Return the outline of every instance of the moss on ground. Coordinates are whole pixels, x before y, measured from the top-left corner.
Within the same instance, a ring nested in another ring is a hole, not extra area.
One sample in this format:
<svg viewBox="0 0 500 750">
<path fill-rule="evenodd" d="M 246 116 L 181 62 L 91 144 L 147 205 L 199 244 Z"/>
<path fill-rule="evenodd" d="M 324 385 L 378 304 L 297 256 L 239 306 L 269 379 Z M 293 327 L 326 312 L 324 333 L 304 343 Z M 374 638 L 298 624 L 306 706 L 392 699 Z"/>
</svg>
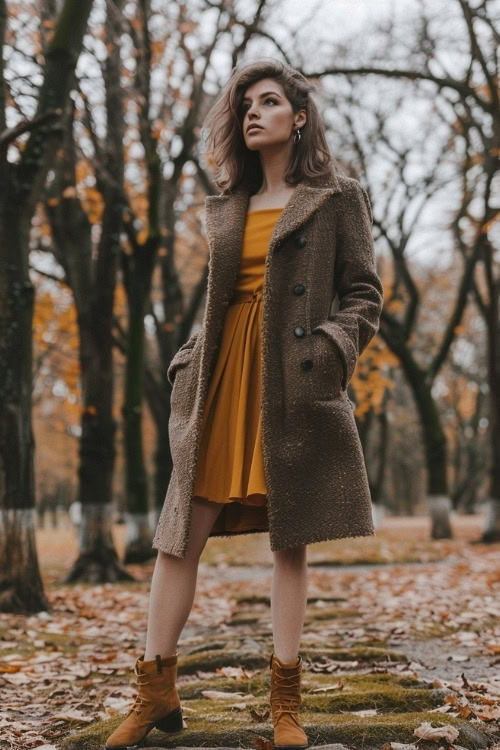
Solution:
<svg viewBox="0 0 500 750">
<path fill-rule="evenodd" d="M 200 651 L 195 654 L 188 654 L 178 663 L 178 674 L 195 674 L 198 670 L 207 671 L 215 671 L 218 667 L 233 666 L 238 666 L 248 669 L 261 669 L 269 666 L 271 651 L 269 647 L 267 653 L 256 653 L 228 648 Z M 301 649 L 301 655 L 304 660 L 320 661 L 324 658 L 339 661 L 354 661 L 367 662 L 378 661 L 403 662 L 407 661 L 407 657 L 403 654 L 382 648 L 367 647 L 339 648 L 338 649 L 325 647 L 315 649 L 306 647 Z"/>
<path fill-rule="evenodd" d="M 307 607 L 305 614 L 305 621 L 310 622 L 314 620 L 330 620 L 348 617 L 356 617 L 360 616 L 360 612 L 358 609 L 345 607 Z"/>
<path fill-rule="evenodd" d="M 365 680 L 356 681 L 350 678 L 342 678 L 342 689 L 337 691 L 312 692 L 318 688 L 330 686 L 335 680 L 329 675 L 323 680 L 318 680 L 319 674 L 309 679 L 303 679 L 302 697 L 302 706 L 305 711 L 325 712 L 354 711 L 368 709 L 376 709 L 380 711 L 405 712 L 409 710 L 425 710 L 439 705 L 441 701 L 434 691 L 420 687 L 409 687 L 396 681 L 384 682 L 377 680 L 370 680 L 370 675 L 365 676 Z M 249 696 L 251 702 L 265 699 L 264 708 L 267 704 L 270 686 L 269 676 L 261 673 L 248 680 L 238 680 L 223 678 L 215 678 L 211 680 L 201 680 L 194 683 L 179 685 L 179 694 L 182 701 L 204 700 L 203 691 L 214 690 L 230 693 L 239 692 Z M 212 710 L 214 705 L 206 701 L 207 710 Z M 228 698 L 230 702 L 234 702 L 234 698 Z"/>
<path fill-rule="evenodd" d="M 356 617 L 360 615 L 359 609 L 343 607 L 308 607 L 305 612 L 304 623 L 309 624 L 318 621 L 333 620 L 350 617 Z M 242 609 L 234 614 L 228 624 L 232 626 L 236 626 L 255 625 L 265 620 L 270 620 L 270 611 L 253 608 Z"/>
<path fill-rule="evenodd" d="M 392 686 L 386 689 L 377 688 L 372 690 L 355 691 L 349 689 L 331 694 L 304 695 L 302 704 L 304 709 L 324 713 L 329 713 L 343 711 L 356 711 L 370 709 L 405 713 L 411 710 L 423 710 L 437 706 L 441 701 L 432 695 L 431 690 L 396 688 Z"/>
<path fill-rule="evenodd" d="M 357 642 L 352 644 L 354 646 L 365 647 L 384 648 L 386 647 L 387 639 L 379 638 L 370 638 L 362 639 Z"/>
<path fill-rule="evenodd" d="M 488 740 L 485 734 L 463 720 L 448 716 L 437 718 L 435 713 L 423 712 L 392 713 L 377 716 L 363 717 L 347 712 L 335 715 L 304 711 L 300 715 L 310 745 L 341 743 L 353 748 L 379 747 L 386 742 L 414 743 L 415 739 L 413 730 L 426 720 L 435 725 L 450 724 L 456 727 L 460 733 L 456 743 L 471 750 L 476 750 L 487 747 Z M 270 717 L 261 722 L 254 721 L 247 710 L 230 709 L 218 704 L 214 709 L 213 701 L 193 701 L 191 707 L 196 708 L 196 718 L 191 713 L 185 718 L 188 728 L 169 736 L 154 729 L 148 736 L 142 746 L 149 747 L 175 748 L 180 745 L 187 747 L 255 747 L 253 740 L 258 737 L 273 740 L 273 731 Z M 115 717 L 107 721 L 99 722 L 64 741 L 60 750 L 100 750 L 111 732 L 119 725 L 121 718 Z M 257 710 L 264 707 L 263 703 L 253 702 L 250 707 Z"/>
<path fill-rule="evenodd" d="M 64 654 L 73 653 L 78 646 L 81 645 L 81 638 L 78 642 L 73 635 L 53 633 L 48 633 L 41 631 L 37 634 L 37 639 L 44 641 L 46 650 L 57 650 Z M 15 653 L 27 658 L 41 650 L 33 646 L 33 638 L 26 637 L 24 640 L 19 638 L 14 647 L 0 648 L 0 658 L 12 653 Z M 5 640 L 9 640 L 6 636 Z"/>
<path fill-rule="evenodd" d="M 240 611 L 233 615 L 231 619 L 227 624 L 231 626 L 252 625 L 259 623 L 262 619 L 262 613 L 253 611 Z"/>
<path fill-rule="evenodd" d="M 471 750 L 487 747 L 487 739 L 485 734 L 468 722 L 447 715 L 443 716 L 428 711 L 441 702 L 436 692 L 429 689 L 426 683 L 408 675 L 374 674 L 342 675 L 339 679 L 335 674 L 311 673 L 306 670 L 303 674 L 301 717 L 311 745 L 334 743 L 341 743 L 353 748 L 379 747 L 385 742 L 414 742 L 413 730 L 424 721 L 430 721 L 434 725 L 451 724 L 461 731 L 456 743 Z M 270 671 L 263 668 L 247 681 L 222 677 L 187 683 L 180 681 L 178 687 L 188 728 L 170 736 L 153 729 L 143 746 L 172 748 L 180 745 L 188 747 L 254 747 L 253 740 L 257 737 L 272 739 L 273 733 L 269 710 Z M 123 720 L 122 715 L 85 728 L 62 744 L 61 750 L 95 750 L 102 747 L 106 739 Z M 239 700 L 230 695 L 227 699 L 215 700 L 204 698 L 201 692 L 209 689 L 231 693 L 240 692 L 249 696 Z M 360 716 L 353 712 L 375 708 L 379 713 L 374 716 Z M 340 683 L 343 688 L 333 691 L 317 692 L 317 688 L 334 686 Z M 251 713 L 252 709 L 265 720 L 256 721 Z"/>
</svg>

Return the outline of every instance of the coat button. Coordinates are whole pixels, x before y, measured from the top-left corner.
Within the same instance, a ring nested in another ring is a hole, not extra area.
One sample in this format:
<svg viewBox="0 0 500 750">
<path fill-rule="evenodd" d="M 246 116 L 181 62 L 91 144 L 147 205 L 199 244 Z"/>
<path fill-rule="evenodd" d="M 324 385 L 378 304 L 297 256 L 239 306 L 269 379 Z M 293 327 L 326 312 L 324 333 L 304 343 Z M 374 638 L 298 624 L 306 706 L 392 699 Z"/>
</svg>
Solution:
<svg viewBox="0 0 500 750">
<path fill-rule="evenodd" d="M 306 360 L 302 360 L 301 365 L 302 369 L 307 371 L 308 370 L 312 369 L 313 365 L 313 360 L 309 359 L 304 359 Z"/>
<path fill-rule="evenodd" d="M 305 291 L 305 286 L 302 284 L 296 284 L 293 289 L 293 293 L 296 295 L 302 295 Z"/>
<path fill-rule="evenodd" d="M 300 326 L 298 326 L 294 328 L 294 333 L 296 337 L 303 337 L 305 333 L 305 329 L 302 327 Z"/>
<path fill-rule="evenodd" d="M 307 245 L 307 240 L 305 235 L 301 234 L 302 235 L 297 236 L 296 241 L 297 246 L 301 248 L 305 247 L 306 243 Z"/>
</svg>

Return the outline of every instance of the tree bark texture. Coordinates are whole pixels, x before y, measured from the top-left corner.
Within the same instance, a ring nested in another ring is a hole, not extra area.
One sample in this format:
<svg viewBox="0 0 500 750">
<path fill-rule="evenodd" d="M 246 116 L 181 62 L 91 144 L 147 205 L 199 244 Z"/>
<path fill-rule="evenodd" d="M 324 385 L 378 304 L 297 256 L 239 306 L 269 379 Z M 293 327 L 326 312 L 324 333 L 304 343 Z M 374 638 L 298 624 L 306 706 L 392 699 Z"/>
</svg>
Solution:
<svg viewBox="0 0 500 750">
<path fill-rule="evenodd" d="M 0 490 L 0 507 L 15 516 L 23 511 L 32 511 L 35 505 L 33 470 L 34 443 L 31 420 L 32 404 L 32 330 L 34 291 L 29 275 L 29 235 L 32 217 L 64 130 L 62 115 L 66 108 L 92 5 L 92 0 L 66 0 L 56 24 L 54 36 L 45 53 L 44 78 L 39 94 L 35 119 L 41 123 L 32 129 L 18 165 L 7 161 L 7 144 L 0 149 Z M 17 521 L 7 525 L 10 535 L 9 544 L 19 548 L 19 553 L 6 560 L 7 567 L 3 569 L 4 592 L 10 591 L 10 598 L 4 593 L 2 606 L 18 611 L 24 607 L 28 611 L 46 608 L 35 548 L 29 529 L 34 527 Z M 5 31 L 5 3 L 0 8 L 0 30 Z M 53 113 L 57 120 L 44 120 L 46 113 Z M 2 107 L 2 122 L 6 116 Z"/>
</svg>

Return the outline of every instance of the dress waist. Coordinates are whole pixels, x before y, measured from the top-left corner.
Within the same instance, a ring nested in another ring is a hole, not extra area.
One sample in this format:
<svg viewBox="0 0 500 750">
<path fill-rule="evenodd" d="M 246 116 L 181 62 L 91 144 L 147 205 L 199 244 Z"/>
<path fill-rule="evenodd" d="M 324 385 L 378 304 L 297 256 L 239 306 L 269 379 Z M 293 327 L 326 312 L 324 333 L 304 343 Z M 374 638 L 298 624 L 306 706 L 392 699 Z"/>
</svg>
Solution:
<svg viewBox="0 0 500 750">
<path fill-rule="evenodd" d="M 262 299 L 262 289 L 252 291 L 241 291 L 233 293 L 233 296 L 229 299 L 229 304 L 236 304 L 244 302 L 250 302 L 257 301 Z"/>
</svg>

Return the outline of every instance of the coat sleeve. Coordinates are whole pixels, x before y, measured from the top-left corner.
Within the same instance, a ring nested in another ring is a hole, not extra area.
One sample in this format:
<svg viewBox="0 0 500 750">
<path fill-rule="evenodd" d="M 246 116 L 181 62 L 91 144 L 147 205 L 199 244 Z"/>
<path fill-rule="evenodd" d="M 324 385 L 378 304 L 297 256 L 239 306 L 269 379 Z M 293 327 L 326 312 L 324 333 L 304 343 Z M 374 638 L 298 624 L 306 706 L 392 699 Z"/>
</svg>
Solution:
<svg viewBox="0 0 500 750">
<path fill-rule="evenodd" d="M 180 347 L 172 359 L 167 370 L 167 379 L 172 387 L 175 379 L 175 370 L 178 365 L 188 360 L 191 355 L 191 351 L 195 344 L 199 334 L 198 330 Z"/>
<path fill-rule="evenodd" d="M 381 281 L 376 271 L 374 245 L 372 233 L 373 215 L 367 192 L 358 181 L 353 181 L 353 187 L 345 194 L 345 201 L 339 221 L 334 276 L 339 299 L 339 310 L 331 317 L 323 321 L 313 329 L 313 333 L 322 332 L 338 350 L 343 366 L 343 378 L 342 387 L 346 390 L 359 357 L 371 339 L 378 332 L 383 302 L 383 289 Z"/>
</svg>

